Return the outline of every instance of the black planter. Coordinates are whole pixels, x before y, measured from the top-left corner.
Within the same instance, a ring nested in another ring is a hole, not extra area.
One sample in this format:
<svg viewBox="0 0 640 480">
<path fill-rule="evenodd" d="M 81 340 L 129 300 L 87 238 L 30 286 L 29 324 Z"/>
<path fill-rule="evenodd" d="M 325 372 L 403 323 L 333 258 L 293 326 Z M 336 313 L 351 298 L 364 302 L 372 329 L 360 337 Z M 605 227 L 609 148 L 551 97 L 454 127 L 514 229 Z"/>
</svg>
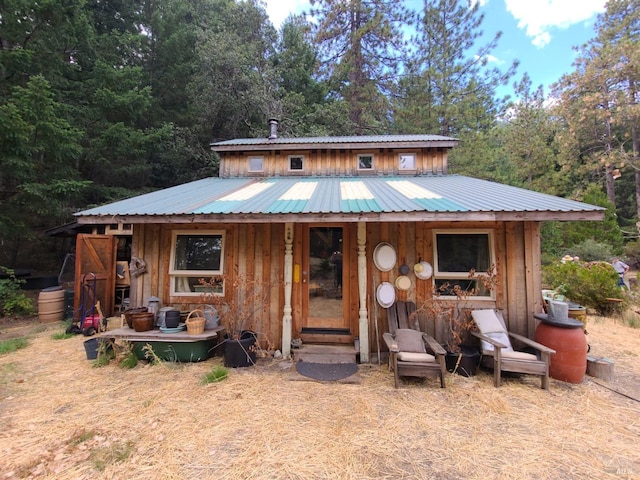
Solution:
<svg viewBox="0 0 640 480">
<path fill-rule="evenodd" d="M 240 339 L 226 339 L 224 343 L 224 366 L 233 368 L 254 366 L 256 362 L 256 334 L 253 332 L 246 331 L 241 334 Z"/>
<path fill-rule="evenodd" d="M 456 373 L 462 376 L 468 377 L 473 376 L 476 374 L 480 359 L 480 353 L 475 347 L 461 346 L 460 352 L 454 353 L 447 353 L 445 360 L 447 369 L 449 372 Z"/>
</svg>

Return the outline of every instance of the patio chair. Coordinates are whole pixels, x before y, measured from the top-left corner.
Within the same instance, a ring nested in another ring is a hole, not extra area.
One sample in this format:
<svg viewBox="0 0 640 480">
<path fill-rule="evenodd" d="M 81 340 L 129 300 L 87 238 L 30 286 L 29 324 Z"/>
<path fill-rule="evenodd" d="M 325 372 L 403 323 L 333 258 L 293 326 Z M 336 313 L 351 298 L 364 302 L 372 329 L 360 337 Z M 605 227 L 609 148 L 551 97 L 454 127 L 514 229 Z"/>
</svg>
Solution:
<svg viewBox="0 0 640 480">
<path fill-rule="evenodd" d="M 501 372 L 511 372 L 537 375 L 541 377 L 541 389 L 549 389 L 549 372 L 550 354 L 556 354 L 554 350 L 520 335 L 508 331 L 500 311 L 492 309 L 472 310 L 472 316 L 480 332 L 472 331 L 473 335 L 480 339 L 481 344 L 482 364 L 494 370 L 494 386 L 499 388 L 501 381 Z M 511 345 L 510 337 L 536 350 L 536 354 L 515 351 Z"/>
<path fill-rule="evenodd" d="M 394 371 L 394 382 L 395 388 L 399 388 L 399 377 L 403 376 L 420 377 L 440 377 L 441 388 L 445 388 L 445 349 L 430 336 L 415 329 L 409 328 L 411 313 L 415 311 L 415 304 L 408 302 L 396 301 L 387 311 L 390 331 L 383 334 L 383 339 L 390 353 L 389 366 Z"/>
</svg>

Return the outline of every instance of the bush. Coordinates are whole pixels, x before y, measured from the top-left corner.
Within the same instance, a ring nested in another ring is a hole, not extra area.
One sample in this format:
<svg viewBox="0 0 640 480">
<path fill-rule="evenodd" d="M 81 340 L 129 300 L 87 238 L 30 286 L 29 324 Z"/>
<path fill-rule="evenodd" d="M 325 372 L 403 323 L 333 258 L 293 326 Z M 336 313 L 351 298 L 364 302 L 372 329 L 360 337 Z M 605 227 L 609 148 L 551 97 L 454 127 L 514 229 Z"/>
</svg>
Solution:
<svg viewBox="0 0 640 480">
<path fill-rule="evenodd" d="M 572 254 L 579 257 L 583 262 L 606 261 L 611 259 L 612 246 L 605 243 L 598 242 L 592 239 L 587 239 L 571 248 Z"/>
<path fill-rule="evenodd" d="M 32 302 L 24 293 L 21 289 L 21 285 L 26 282 L 15 277 L 13 270 L 0 266 L 0 271 L 8 275 L 8 278 L 0 279 L 0 316 L 21 315 L 30 315 L 36 312 Z"/>
<path fill-rule="evenodd" d="M 605 262 L 588 262 L 574 261 L 563 263 L 558 261 L 549 266 L 543 268 L 543 282 L 562 294 L 571 301 L 596 310 L 600 314 L 609 314 L 611 305 L 606 298 L 622 298 L 622 291 L 617 285 L 618 275 L 611 265 Z"/>
<path fill-rule="evenodd" d="M 632 266 L 636 267 L 640 266 L 640 239 L 636 239 L 627 243 L 624 248 L 624 255 L 627 260 L 627 263 Z"/>
</svg>

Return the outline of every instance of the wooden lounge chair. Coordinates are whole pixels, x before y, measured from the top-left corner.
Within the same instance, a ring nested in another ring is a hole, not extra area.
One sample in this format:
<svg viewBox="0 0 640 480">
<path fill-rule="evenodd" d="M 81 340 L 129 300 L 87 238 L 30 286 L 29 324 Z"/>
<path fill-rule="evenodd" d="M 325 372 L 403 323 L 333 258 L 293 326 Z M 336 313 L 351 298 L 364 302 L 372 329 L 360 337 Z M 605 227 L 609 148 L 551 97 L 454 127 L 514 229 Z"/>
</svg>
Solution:
<svg viewBox="0 0 640 480">
<path fill-rule="evenodd" d="M 404 376 L 421 377 L 440 376 L 441 387 L 445 389 L 445 349 L 430 336 L 415 329 L 409 328 L 411 313 L 415 311 L 415 304 L 408 302 L 396 301 L 387 311 L 389 323 L 389 332 L 383 334 L 383 339 L 390 353 L 389 364 L 394 373 L 394 382 L 395 388 L 399 388 L 399 377 Z"/>
<path fill-rule="evenodd" d="M 538 375 L 541 377 L 541 389 L 549 389 L 549 372 L 550 354 L 556 354 L 554 350 L 520 335 L 507 331 L 501 311 L 490 309 L 472 311 L 472 316 L 480 332 L 470 332 L 481 340 L 482 364 L 494 370 L 494 386 L 499 388 L 501 381 L 501 371 Z M 515 351 L 510 343 L 510 337 L 536 350 L 537 354 Z"/>
</svg>

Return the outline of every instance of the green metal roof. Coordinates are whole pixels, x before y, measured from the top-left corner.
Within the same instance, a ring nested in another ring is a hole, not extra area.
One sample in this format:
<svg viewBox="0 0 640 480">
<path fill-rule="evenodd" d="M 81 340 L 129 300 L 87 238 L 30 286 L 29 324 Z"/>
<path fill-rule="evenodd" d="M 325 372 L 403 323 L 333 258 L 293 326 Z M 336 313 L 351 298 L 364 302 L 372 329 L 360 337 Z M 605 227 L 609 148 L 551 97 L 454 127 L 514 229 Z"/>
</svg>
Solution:
<svg viewBox="0 0 640 480">
<path fill-rule="evenodd" d="M 149 217 L 176 217 L 172 221 L 180 222 L 209 221 L 299 221 L 303 222 L 339 220 L 343 221 L 490 220 L 601 220 L 604 214 L 604 208 L 498 183 L 457 175 L 409 176 L 390 176 L 316 177 L 240 178 L 208 178 L 127 199 L 76 213 L 80 223 L 90 223 L 124 221 L 132 223 L 150 221 Z"/>
<path fill-rule="evenodd" d="M 421 135 L 386 135 L 366 136 L 316 137 L 282 138 L 243 138 L 211 143 L 212 151 L 268 150 L 317 149 L 361 149 L 384 148 L 412 148 L 435 147 L 455 147 L 458 143 L 458 139 L 437 135 Z"/>
</svg>

